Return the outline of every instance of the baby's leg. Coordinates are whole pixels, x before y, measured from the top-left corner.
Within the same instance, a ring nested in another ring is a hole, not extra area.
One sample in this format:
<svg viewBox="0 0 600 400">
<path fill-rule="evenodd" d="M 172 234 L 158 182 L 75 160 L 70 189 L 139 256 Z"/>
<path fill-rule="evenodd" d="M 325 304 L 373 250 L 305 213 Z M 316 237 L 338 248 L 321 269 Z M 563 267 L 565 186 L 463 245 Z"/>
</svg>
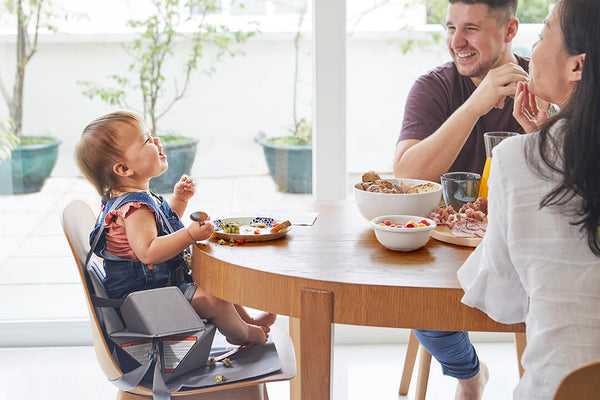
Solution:
<svg viewBox="0 0 600 400">
<path fill-rule="evenodd" d="M 216 297 L 199 287 L 198 287 L 192 299 L 191 304 L 199 315 L 212 321 L 226 338 L 228 342 L 238 345 L 249 343 L 262 344 L 266 343 L 267 337 L 267 331 L 261 327 L 246 323 L 240 316 L 232 304 Z"/>
<path fill-rule="evenodd" d="M 236 304 L 235 308 L 242 319 L 247 323 L 264 327 L 269 327 L 273 325 L 276 319 L 276 315 L 271 313 L 262 312 L 255 317 L 250 316 L 247 311 L 244 307 Z"/>
</svg>

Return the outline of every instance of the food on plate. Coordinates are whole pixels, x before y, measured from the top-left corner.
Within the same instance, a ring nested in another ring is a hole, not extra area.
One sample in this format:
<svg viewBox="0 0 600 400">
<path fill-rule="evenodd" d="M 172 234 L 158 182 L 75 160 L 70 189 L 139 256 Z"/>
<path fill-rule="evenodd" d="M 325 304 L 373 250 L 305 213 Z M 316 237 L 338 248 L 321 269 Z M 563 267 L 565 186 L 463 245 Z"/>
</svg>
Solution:
<svg viewBox="0 0 600 400">
<path fill-rule="evenodd" d="M 271 231 L 271 233 L 276 233 L 283 230 L 287 229 L 290 225 L 291 227 L 291 222 L 288 220 L 282 222 L 274 224 L 273 228 L 269 231 Z"/>
<path fill-rule="evenodd" d="M 438 190 L 440 186 L 433 183 L 427 183 L 416 185 L 409 185 L 400 180 L 399 183 L 392 182 L 381 178 L 375 171 L 370 171 L 362 175 L 362 182 L 355 184 L 356 188 L 364 191 L 373 192 L 395 194 L 406 194 L 432 192 Z"/>
<path fill-rule="evenodd" d="M 466 237 L 483 238 L 486 230 L 488 221 L 487 214 L 487 200 L 482 197 L 478 197 L 474 203 L 469 202 L 462 206 L 457 213 L 452 206 L 444 207 L 440 207 L 431 213 L 429 218 L 433 220 L 439 225 L 447 225 L 451 230 L 452 235 L 459 237 Z"/>
<path fill-rule="evenodd" d="M 235 234 L 239 234 L 240 232 L 240 224 L 236 222 L 226 222 L 224 223 L 223 224 L 223 231 L 224 233 Z"/>
<path fill-rule="evenodd" d="M 268 226 L 263 222 L 254 222 L 256 223 L 251 223 L 250 226 L 260 228 L 265 228 Z"/>
</svg>

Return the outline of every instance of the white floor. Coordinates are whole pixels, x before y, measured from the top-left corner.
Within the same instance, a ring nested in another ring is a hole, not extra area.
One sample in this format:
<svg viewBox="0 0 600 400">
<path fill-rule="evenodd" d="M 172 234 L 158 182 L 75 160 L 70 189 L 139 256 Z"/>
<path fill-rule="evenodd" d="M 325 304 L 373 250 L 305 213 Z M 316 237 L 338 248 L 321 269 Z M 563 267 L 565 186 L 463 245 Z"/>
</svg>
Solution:
<svg viewBox="0 0 600 400">
<path fill-rule="evenodd" d="M 57 400 L 103 400 L 116 398 L 116 388 L 106 380 L 96 361 L 93 348 L 86 346 L 73 347 L 0 348 L 0 400 L 29 400 L 34 399 Z M 404 397 L 397 394 L 406 345 L 335 345 L 334 362 L 333 400 L 375 400 L 414 399 L 414 379 L 408 396 Z M 486 362 L 490 370 L 490 380 L 484 396 L 486 400 L 510 399 L 512 391 L 518 380 L 514 345 L 510 342 L 498 343 L 475 343 L 480 358 Z M 427 399 L 432 400 L 452 399 L 455 386 L 454 379 L 442 376 L 439 364 L 432 362 Z M 289 382 L 268 384 L 270 400 L 289 400 Z"/>
<path fill-rule="evenodd" d="M 116 398 L 116 388 L 106 380 L 97 364 L 91 342 L 90 331 L 81 286 L 70 252 L 59 223 L 59 212 L 71 199 L 83 199 L 91 205 L 97 203 L 97 196 L 83 179 L 49 179 L 41 193 L 16 196 L 0 196 L 0 276 L 0 400 L 19 400 L 42 399 L 46 400 L 112 399 Z M 414 386 L 405 398 L 397 394 L 406 347 L 402 344 L 380 344 L 385 343 L 403 343 L 397 338 L 408 335 L 406 331 L 383 328 L 347 327 L 336 329 L 334 363 L 333 400 L 414 399 Z M 189 209 L 210 211 L 211 215 L 221 216 L 242 210 L 268 210 L 300 207 L 311 196 L 286 194 L 275 191 L 271 179 L 266 176 L 199 180 L 198 185 L 212 190 L 198 192 Z M 509 399 L 518 379 L 514 344 L 499 336 L 499 342 L 479 342 L 473 337 L 478 352 L 490 369 L 490 381 L 483 399 L 490 400 Z M 432 362 L 427 400 L 453 399 L 455 381 L 442 376 L 439 364 Z M 270 400 L 289 400 L 289 383 L 276 383 L 268 386 Z M 68 344 L 83 344 L 71 347 L 22 347 L 27 346 L 62 346 Z M 213 194 L 220 193 L 218 200 Z"/>
</svg>

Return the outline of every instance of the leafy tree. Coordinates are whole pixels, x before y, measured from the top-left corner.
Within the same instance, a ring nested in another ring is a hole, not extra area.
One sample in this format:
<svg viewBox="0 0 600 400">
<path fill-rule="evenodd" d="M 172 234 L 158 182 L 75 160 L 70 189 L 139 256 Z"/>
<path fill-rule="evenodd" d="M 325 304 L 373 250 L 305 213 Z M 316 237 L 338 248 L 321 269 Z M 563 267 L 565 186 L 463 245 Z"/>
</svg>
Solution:
<svg viewBox="0 0 600 400">
<path fill-rule="evenodd" d="M 22 137 L 23 104 L 24 98 L 24 85 L 27 65 L 38 50 L 38 39 L 40 30 L 45 29 L 55 32 L 57 27 L 51 22 L 60 18 L 67 19 L 68 14 L 53 6 L 50 0 L 3 0 L 0 4 L 0 9 L 14 18 L 16 37 L 16 57 L 15 72 L 12 92 L 10 94 L 0 75 L 0 92 L 7 105 L 10 119 L 10 123 L 4 125 L 2 129 L 9 129 L 16 137 L 20 141 Z"/>
<path fill-rule="evenodd" d="M 110 104 L 129 108 L 126 89 L 131 88 L 138 90 L 141 95 L 142 113 L 145 120 L 149 123 L 152 134 L 156 135 L 158 131 L 158 120 L 169 112 L 173 105 L 184 97 L 189 89 L 193 72 L 199 68 L 199 59 L 203 57 L 204 46 L 209 43 L 217 48 L 217 61 L 226 55 L 233 56 L 239 53 L 235 46 L 243 43 L 258 32 L 254 29 L 248 32 L 234 31 L 224 25 L 217 25 L 207 22 L 207 16 L 219 12 L 220 0 L 151 0 L 155 12 L 145 19 L 128 21 L 128 25 L 139 30 L 139 34 L 129 43 L 124 44 L 124 48 L 133 59 L 126 74 L 112 74 L 107 78 L 115 84 L 111 87 L 104 87 L 89 81 L 78 82 L 87 89 L 82 93 L 91 99 L 97 97 Z M 192 45 L 177 82 L 176 76 L 172 79 L 175 83 L 174 91 L 169 94 L 166 89 L 165 62 L 173 56 L 177 42 L 185 42 Z M 215 72 L 215 68 L 211 65 L 202 71 L 210 75 Z M 194 26 L 193 33 L 184 33 L 188 26 Z"/>
</svg>

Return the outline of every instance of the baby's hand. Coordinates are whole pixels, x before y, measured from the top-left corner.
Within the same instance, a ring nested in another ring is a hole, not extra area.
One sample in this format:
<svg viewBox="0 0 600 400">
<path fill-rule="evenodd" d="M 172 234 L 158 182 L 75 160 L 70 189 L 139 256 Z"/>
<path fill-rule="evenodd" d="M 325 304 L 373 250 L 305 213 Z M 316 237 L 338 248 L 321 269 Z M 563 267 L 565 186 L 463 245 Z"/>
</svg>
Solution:
<svg viewBox="0 0 600 400">
<path fill-rule="evenodd" d="M 207 220 L 203 221 L 193 222 L 189 227 L 189 230 L 192 236 L 192 238 L 198 241 L 204 240 L 210 238 L 214 230 L 214 226 Z"/>
<path fill-rule="evenodd" d="M 184 174 L 174 187 L 174 194 L 179 200 L 183 201 L 187 201 L 194 195 L 195 191 L 195 187 L 193 179 Z"/>
</svg>

